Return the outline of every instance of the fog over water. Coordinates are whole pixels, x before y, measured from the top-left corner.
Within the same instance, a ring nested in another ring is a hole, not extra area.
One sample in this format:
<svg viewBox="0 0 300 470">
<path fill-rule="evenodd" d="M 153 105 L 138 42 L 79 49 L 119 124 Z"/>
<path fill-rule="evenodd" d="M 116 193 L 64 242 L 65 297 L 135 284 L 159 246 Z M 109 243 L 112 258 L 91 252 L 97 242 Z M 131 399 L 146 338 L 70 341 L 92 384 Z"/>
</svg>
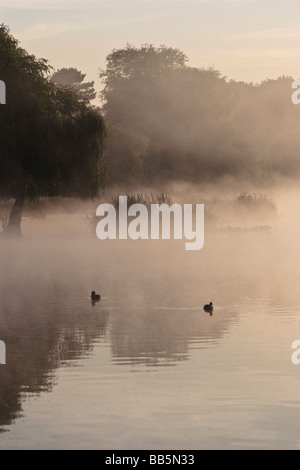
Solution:
<svg viewBox="0 0 300 470">
<path fill-rule="evenodd" d="M 7 366 L 0 366 L 0 425 L 3 432 L 0 436 L 0 448 L 183 448 L 299 448 L 299 368 L 291 363 L 291 343 L 299 338 L 300 279 L 299 256 L 299 189 L 287 184 L 267 189 L 268 200 L 249 208 L 244 200 L 237 202 L 241 188 L 218 188 L 177 185 L 170 188 L 174 202 L 206 203 L 205 245 L 202 251 L 186 252 L 183 241 L 99 241 L 94 229 L 83 220 L 86 214 L 94 215 L 99 202 L 110 202 L 111 194 L 88 203 L 63 200 L 61 204 L 41 201 L 38 211 L 27 204 L 23 222 L 23 239 L 19 241 L 0 240 L 0 339 L 6 342 Z M 102 301 L 93 306 L 89 298 L 92 290 L 102 294 Z M 215 307 L 213 317 L 203 311 L 203 304 L 213 300 Z M 247 194 L 260 194 L 258 189 L 247 188 Z"/>
</svg>

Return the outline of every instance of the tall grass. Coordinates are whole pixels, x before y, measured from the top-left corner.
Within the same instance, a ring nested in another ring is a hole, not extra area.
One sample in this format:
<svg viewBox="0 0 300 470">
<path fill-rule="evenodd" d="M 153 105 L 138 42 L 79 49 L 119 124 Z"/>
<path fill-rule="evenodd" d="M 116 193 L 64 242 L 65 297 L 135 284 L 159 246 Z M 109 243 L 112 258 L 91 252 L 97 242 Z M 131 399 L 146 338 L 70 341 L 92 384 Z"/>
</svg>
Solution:
<svg viewBox="0 0 300 470">
<path fill-rule="evenodd" d="M 128 208 L 135 204 L 141 204 L 145 205 L 149 209 L 152 204 L 167 204 L 171 206 L 173 203 L 170 191 L 163 191 L 159 193 L 154 195 L 153 193 L 148 194 L 146 193 L 135 193 L 127 194 L 127 204 Z M 86 214 L 83 220 L 89 225 L 93 228 L 99 220 L 96 216 Z M 117 195 L 112 197 L 111 202 L 118 213 L 119 207 L 119 195 Z"/>
<path fill-rule="evenodd" d="M 142 204 L 149 208 L 153 204 L 165 204 L 172 205 L 172 200 L 171 195 L 169 191 L 163 191 L 160 193 L 155 195 L 151 194 L 143 193 L 137 193 L 127 194 L 127 206 L 129 207 L 135 204 Z M 116 210 L 120 209 L 119 208 L 119 195 L 112 198 L 112 203 Z"/>
<path fill-rule="evenodd" d="M 253 210 L 262 210 L 271 213 L 275 213 L 277 212 L 275 204 L 273 200 L 269 198 L 266 194 L 258 193 L 249 194 L 245 192 L 243 192 L 235 198 L 235 202 L 242 208 Z"/>
</svg>

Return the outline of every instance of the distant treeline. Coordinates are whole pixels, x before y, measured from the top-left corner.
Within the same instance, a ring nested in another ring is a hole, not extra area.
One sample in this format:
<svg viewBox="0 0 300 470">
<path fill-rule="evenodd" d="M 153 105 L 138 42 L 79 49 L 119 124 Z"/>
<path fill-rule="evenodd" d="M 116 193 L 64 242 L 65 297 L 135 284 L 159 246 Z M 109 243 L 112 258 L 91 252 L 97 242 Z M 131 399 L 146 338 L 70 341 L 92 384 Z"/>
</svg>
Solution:
<svg viewBox="0 0 300 470">
<path fill-rule="evenodd" d="M 53 70 L 44 59 L 37 59 L 21 48 L 6 26 L 0 24 L 0 79 L 5 81 L 7 88 L 7 105 L 1 106 L 0 121 L 0 198 L 53 196 L 94 197 L 104 187 L 123 184 L 131 187 L 143 185 L 162 185 L 177 180 L 196 182 L 210 181 L 228 175 L 257 182 L 270 182 L 277 177 L 298 177 L 300 173 L 300 106 L 294 106 L 291 99 L 293 78 L 287 77 L 264 81 L 260 84 L 230 81 L 216 70 L 190 67 L 186 56 L 181 50 L 162 46 L 144 45 L 139 48 L 129 45 L 108 55 L 105 69 L 100 71 L 103 88 L 100 108 L 93 105 L 96 94 L 93 82 L 84 82 L 85 74 L 74 68 Z"/>
<path fill-rule="evenodd" d="M 194 182 L 213 179 L 227 175 L 259 181 L 270 181 L 276 176 L 298 177 L 300 173 L 299 149 L 300 145 L 300 108 L 292 104 L 292 77 L 283 77 L 273 80 L 267 80 L 259 84 L 230 81 L 214 69 L 188 67 L 186 55 L 177 49 L 147 45 L 137 48 L 129 45 L 123 49 L 114 51 L 108 56 L 106 69 L 101 71 L 100 76 L 104 83 L 102 112 L 105 118 L 108 135 L 106 154 L 111 183 L 158 183 L 173 180 L 190 180 Z"/>
</svg>

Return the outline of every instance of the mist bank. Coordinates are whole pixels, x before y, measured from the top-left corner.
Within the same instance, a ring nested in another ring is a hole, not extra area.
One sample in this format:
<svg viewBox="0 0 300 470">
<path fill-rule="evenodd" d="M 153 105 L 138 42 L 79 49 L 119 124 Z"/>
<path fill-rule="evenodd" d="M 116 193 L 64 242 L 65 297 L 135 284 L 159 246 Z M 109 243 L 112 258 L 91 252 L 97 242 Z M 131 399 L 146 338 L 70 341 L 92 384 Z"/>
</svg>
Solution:
<svg viewBox="0 0 300 470">
<path fill-rule="evenodd" d="M 129 45 L 125 48 L 113 51 L 107 58 L 107 68 L 100 73 L 105 86 L 102 95 L 104 102 L 103 109 L 108 133 L 106 156 L 111 183 L 159 183 L 164 184 L 174 181 L 207 182 L 226 177 L 252 180 L 250 182 L 271 183 L 281 177 L 299 178 L 300 167 L 298 153 L 300 138 L 300 108 L 292 103 L 292 78 L 283 76 L 275 80 L 266 80 L 259 84 L 239 82 L 229 79 L 213 68 L 209 69 L 189 67 L 187 57 L 178 49 L 148 45 L 139 48 Z"/>
<path fill-rule="evenodd" d="M 221 184 L 196 184 L 177 182 L 171 183 L 163 193 L 158 187 L 138 186 L 136 191 L 118 187 L 111 188 L 98 197 L 91 200 L 86 200 L 71 198 L 43 198 L 34 202 L 27 201 L 24 206 L 22 226 L 25 238 L 36 237 L 35 233 L 47 237 L 51 235 L 56 239 L 62 234 L 72 238 L 79 236 L 96 238 L 96 227 L 102 218 L 96 216 L 97 208 L 102 204 L 110 204 L 118 211 L 119 196 L 128 196 L 128 207 L 137 204 L 142 204 L 150 210 L 152 204 L 166 204 L 170 207 L 174 204 L 180 204 L 182 208 L 187 204 L 195 205 L 204 203 L 204 218 L 206 234 L 213 231 L 252 231 L 269 232 L 275 230 L 280 226 L 285 226 L 286 219 L 291 223 L 297 223 L 299 188 L 296 182 L 289 180 L 275 186 L 251 185 L 250 182 L 242 184 L 230 184 L 223 179 Z M 8 221 L 10 211 L 13 204 L 13 200 L 0 202 L 0 222 L 3 229 Z"/>
</svg>

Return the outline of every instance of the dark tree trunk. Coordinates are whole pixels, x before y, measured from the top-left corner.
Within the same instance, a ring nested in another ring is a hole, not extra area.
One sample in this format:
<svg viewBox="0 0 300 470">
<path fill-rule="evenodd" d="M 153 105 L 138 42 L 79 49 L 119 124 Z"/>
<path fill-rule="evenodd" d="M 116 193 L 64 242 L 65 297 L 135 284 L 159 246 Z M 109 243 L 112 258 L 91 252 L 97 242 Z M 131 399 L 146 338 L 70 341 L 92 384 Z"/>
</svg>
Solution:
<svg viewBox="0 0 300 470">
<path fill-rule="evenodd" d="M 26 187 L 27 186 L 23 185 L 20 190 L 17 196 L 10 215 L 8 224 L 3 233 L 4 236 L 22 237 L 21 228 L 22 211 L 23 209 L 26 197 Z"/>
</svg>

